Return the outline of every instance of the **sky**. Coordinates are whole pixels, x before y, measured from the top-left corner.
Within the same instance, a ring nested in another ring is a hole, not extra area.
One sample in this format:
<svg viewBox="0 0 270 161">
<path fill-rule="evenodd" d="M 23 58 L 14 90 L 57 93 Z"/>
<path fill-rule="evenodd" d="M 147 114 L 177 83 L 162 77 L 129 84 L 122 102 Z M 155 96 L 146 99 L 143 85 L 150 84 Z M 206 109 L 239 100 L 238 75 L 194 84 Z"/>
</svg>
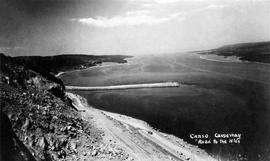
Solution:
<svg viewBox="0 0 270 161">
<path fill-rule="evenodd" d="M 32 55 L 83 54 L 99 55 L 116 54 L 136 55 L 147 54 L 161 54 L 178 53 L 186 51 L 209 49 L 229 44 L 248 42 L 270 41 L 270 0 L 0 0 L 0 52 L 13 56 Z"/>
</svg>

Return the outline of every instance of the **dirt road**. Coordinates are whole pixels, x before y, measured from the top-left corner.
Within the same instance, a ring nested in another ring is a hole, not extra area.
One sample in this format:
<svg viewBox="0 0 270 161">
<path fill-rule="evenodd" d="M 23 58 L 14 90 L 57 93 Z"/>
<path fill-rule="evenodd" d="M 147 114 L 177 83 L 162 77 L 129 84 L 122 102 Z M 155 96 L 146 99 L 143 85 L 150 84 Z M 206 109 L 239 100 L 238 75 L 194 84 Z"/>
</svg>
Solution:
<svg viewBox="0 0 270 161">
<path fill-rule="evenodd" d="M 194 146 L 188 144 L 181 139 L 176 137 L 159 132 L 155 130 L 146 123 L 140 120 L 135 119 L 130 117 L 118 114 L 104 111 L 93 108 L 87 104 L 87 101 L 83 98 L 77 95 L 70 93 L 66 93 L 73 101 L 74 106 L 81 112 L 82 117 L 86 120 L 93 122 L 95 126 L 104 131 L 103 142 L 106 144 L 115 144 L 115 147 L 119 147 L 128 157 L 125 158 L 125 160 L 151 161 L 155 161 L 176 160 L 183 161 L 187 160 L 192 161 L 214 161 L 215 159 L 210 156 L 204 151 Z M 97 160 L 106 160 L 103 155 L 102 159 L 97 157 Z"/>
</svg>

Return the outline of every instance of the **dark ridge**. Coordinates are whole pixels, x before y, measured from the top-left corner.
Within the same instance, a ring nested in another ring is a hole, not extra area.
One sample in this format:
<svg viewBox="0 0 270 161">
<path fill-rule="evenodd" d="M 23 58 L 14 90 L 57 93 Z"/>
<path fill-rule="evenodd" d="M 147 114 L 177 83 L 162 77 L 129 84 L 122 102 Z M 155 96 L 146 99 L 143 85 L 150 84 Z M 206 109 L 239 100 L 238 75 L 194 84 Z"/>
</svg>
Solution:
<svg viewBox="0 0 270 161">
<path fill-rule="evenodd" d="M 197 53 L 202 54 L 213 54 L 227 57 L 230 56 L 236 56 L 240 58 L 240 60 L 255 62 L 268 63 L 270 63 L 270 41 L 268 41 L 266 42 L 247 43 L 243 43 L 230 45 L 223 46 L 216 49 L 208 50 L 204 51 L 200 51 Z"/>
<path fill-rule="evenodd" d="M 101 138 L 101 131 L 92 126 L 91 122 L 87 122 L 82 119 L 72 104 L 72 102 L 65 94 L 64 86 L 61 80 L 55 77 L 50 70 L 47 71 L 46 61 L 39 57 L 10 57 L 0 53 L 0 105 L 1 109 L 0 114 L 0 161 L 10 161 L 59 160 L 69 157 L 74 158 L 71 160 L 78 160 L 77 156 L 73 157 L 74 151 L 74 146 L 70 146 L 75 142 L 79 142 L 77 148 L 83 148 L 80 143 L 85 143 L 90 145 L 91 140 L 98 142 Z M 41 64 L 34 62 L 38 60 Z M 90 137 L 91 139 L 83 140 Z"/>
<path fill-rule="evenodd" d="M 35 64 L 34 60 L 29 59 L 29 60 L 24 62 L 24 61 L 17 60 L 16 57 L 5 56 L 3 53 L 0 53 L 0 57 L 1 63 L 0 61 L 1 67 L 1 72 L 6 73 L 12 73 L 12 71 L 9 71 L 15 67 L 20 67 L 25 69 L 25 71 L 20 70 L 22 71 L 19 73 L 17 73 L 18 78 L 19 76 L 18 82 L 22 87 L 24 86 L 24 82 L 22 82 L 23 78 L 26 77 L 26 78 L 28 77 L 26 72 L 30 69 L 40 74 L 45 78 L 60 85 L 63 89 L 65 88 L 63 83 L 61 79 L 57 78 L 48 71 L 46 69 L 46 65 L 45 67 L 41 67 L 45 65 L 43 65 L 39 68 L 35 69 L 35 66 L 31 64 Z M 12 74 L 15 75 L 15 73 Z"/>
<path fill-rule="evenodd" d="M 267 42 L 257 42 L 253 43 L 255 42 L 245 43 L 241 43 L 235 44 L 225 45 L 221 47 L 217 48 L 221 50 L 222 49 L 234 49 L 239 48 L 237 49 L 251 48 L 255 48 L 268 47 L 269 49 L 270 41 L 265 41 Z"/>
<path fill-rule="evenodd" d="M 109 62 L 124 63 L 128 62 L 124 59 L 129 57 L 131 56 L 115 55 L 101 56 L 87 55 L 83 55 L 80 54 L 76 55 L 67 55 L 47 56 L 44 57 L 40 56 L 26 56 L 14 57 L 15 60 L 27 66 L 32 69 L 38 70 L 40 72 L 51 72 L 54 74 L 56 74 L 61 71 L 65 71 L 75 69 L 81 69 L 89 67 L 94 66 L 103 62 Z"/>
<path fill-rule="evenodd" d="M 5 70 L 8 68 L 5 68 L 5 64 L 13 64 L 20 65 L 24 67 L 28 68 L 40 74 L 45 78 L 62 86 L 62 88 L 65 88 L 64 84 L 61 79 L 58 78 L 54 76 L 56 74 L 61 71 L 64 71 L 76 69 L 82 69 L 97 65 L 97 64 L 101 64 L 103 62 L 108 62 L 125 63 L 128 61 L 124 59 L 126 58 L 130 58 L 132 56 L 116 55 L 102 55 L 100 56 L 76 54 L 71 55 L 67 55 L 45 56 L 24 56 L 14 57 L 6 56 L 2 53 L 0 53 L 1 63 L 1 70 Z"/>
</svg>

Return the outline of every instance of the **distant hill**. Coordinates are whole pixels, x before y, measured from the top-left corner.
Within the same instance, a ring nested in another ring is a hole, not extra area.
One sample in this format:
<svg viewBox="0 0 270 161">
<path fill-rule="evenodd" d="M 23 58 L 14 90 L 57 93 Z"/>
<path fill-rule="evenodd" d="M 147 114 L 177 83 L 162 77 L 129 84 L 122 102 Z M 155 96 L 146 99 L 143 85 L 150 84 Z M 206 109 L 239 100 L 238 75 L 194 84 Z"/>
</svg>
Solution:
<svg viewBox="0 0 270 161">
<path fill-rule="evenodd" d="M 266 42 L 262 42 L 250 43 L 244 43 L 228 45 L 220 47 L 219 48 L 205 51 L 198 52 L 201 54 L 214 54 L 222 56 L 236 56 L 240 58 L 240 60 L 244 60 L 254 62 L 270 63 L 270 41 Z"/>
<path fill-rule="evenodd" d="M 89 67 L 94 66 L 103 62 L 109 62 L 124 63 L 128 62 L 124 59 L 132 56 L 116 55 L 105 55 L 101 56 L 87 55 L 80 55 L 75 54 L 73 55 L 65 55 L 47 56 L 41 57 L 43 56 L 28 56 L 14 57 L 14 59 L 18 62 L 27 66 L 32 69 L 38 70 L 39 72 L 48 71 L 49 71 L 55 74 L 61 71 L 65 71 L 75 69 L 81 69 Z"/>
<path fill-rule="evenodd" d="M 1 70 L 5 70 L 5 64 L 7 63 L 14 64 L 18 64 L 26 67 L 41 74 L 41 75 L 47 79 L 58 83 L 63 85 L 62 81 L 59 79 L 53 76 L 54 75 L 60 72 L 70 70 L 78 69 L 82 69 L 100 64 L 103 62 L 108 62 L 125 63 L 128 61 L 124 59 L 132 56 L 116 55 L 105 55 L 101 56 L 87 55 L 67 55 L 45 56 L 25 56 L 15 57 L 5 56 L 4 54 L 0 53 L 1 66 Z"/>
</svg>

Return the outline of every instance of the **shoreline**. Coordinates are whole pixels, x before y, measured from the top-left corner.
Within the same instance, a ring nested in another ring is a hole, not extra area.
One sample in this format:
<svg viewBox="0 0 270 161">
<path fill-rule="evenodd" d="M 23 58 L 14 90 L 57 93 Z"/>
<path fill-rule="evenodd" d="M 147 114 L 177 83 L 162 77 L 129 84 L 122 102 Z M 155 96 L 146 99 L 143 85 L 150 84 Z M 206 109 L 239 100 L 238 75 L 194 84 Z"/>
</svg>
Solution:
<svg viewBox="0 0 270 161">
<path fill-rule="evenodd" d="M 72 72 L 85 70 L 90 68 L 101 67 L 105 67 L 110 65 L 111 64 L 107 65 L 107 63 L 117 64 L 115 65 L 127 64 L 130 62 L 128 61 L 124 63 L 114 62 L 103 62 L 100 64 L 96 64 L 92 66 L 84 67 L 86 68 L 77 69 L 73 69 L 65 71 L 61 71 L 54 75 L 54 76 L 58 78 L 62 75 L 68 72 Z M 124 60 L 128 59 L 132 59 L 130 58 L 125 58 Z"/>
<path fill-rule="evenodd" d="M 54 76 L 58 78 L 61 78 L 59 77 L 66 73 L 69 72 L 74 72 L 79 71 L 93 67 L 95 66 L 88 66 L 90 67 L 79 69 L 73 69 L 61 72 L 60 72 L 55 75 Z"/>
<path fill-rule="evenodd" d="M 66 72 L 60 72 L 56 74 L 55 77 L 59 78 L 61 75 L 65 73 Z"/>
<path fill-rule="evenodd" d="M 156 130 L 144 121 L 124 115 L 105 111 L 94 108 L 88 104 L 86 99 L 79 95 L 68 92 L 65 94 L 72 100 L 73 104 L 78 110 L 78 111 L 82 111 L 82 116 L 90 114 L 94 119 L 97 127 L 103 129 L 105 133 L 109 132 L 109 136 L 113 136 L 115 142 L 121 146 L 135 160 L 145 160 L 145 156 L 148 160 L 173 160 L 206 161 L 217 161 L 203 150 L 194 145 L 189 144 L 183 140 L 173 135 L 160 132 Z M 106 134 L 102 139 L 106 140 Z"/>
<path fill-rule="evenodd" d="M 231 60 L 225 61 L 227 60 L 221 61 L 223 60 L 218 60 L 214 59 L 206 58 L 207 55 L 202 55 L 198 54 L 200 55 L 199 57 L 200 59 L 214 62 L 227 63 L 243 63 L 254 64 L 252 63 L 256 64 L 268 66 L 270 66 L 270 64 L 266 63 L 259 62 L 253 61 L 241 60 L 239 59 L 235 60 Z M 220 55 L 215 55 L 218 56 L 222 56 Z"/>
<path fill-rule="evenodd" d="M 238 59 L 236 60 L 225 60 L 221 61 L 223 60 L 219 60 L 208 58 L 206 57 L 208 56 L 202 55 L 204 56 L 200 55 L 199 58 L 203 60 L 211 61 L 215 62 L 228 63 L 240 63 L 244 62 Z M 215 55 L 218 56 L 220 55 Z"/>
</svg>

